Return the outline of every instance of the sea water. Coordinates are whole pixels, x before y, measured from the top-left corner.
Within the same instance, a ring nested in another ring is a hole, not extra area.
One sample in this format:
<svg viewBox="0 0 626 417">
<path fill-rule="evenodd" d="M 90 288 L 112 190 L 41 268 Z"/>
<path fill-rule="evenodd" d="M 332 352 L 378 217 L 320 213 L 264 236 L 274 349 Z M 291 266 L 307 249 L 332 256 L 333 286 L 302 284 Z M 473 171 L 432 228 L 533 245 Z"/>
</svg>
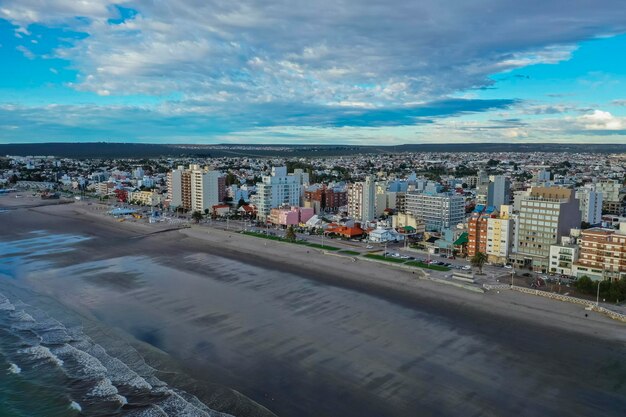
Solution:
<svg viewBox="0 0 626 417">
<path fill-rule="evenodd" d="M 89 337 L 77 323 L 67 324 L 61 317 L 55 317 L 24 299 L 3 292 L 8 286 L 26 260 L 36 262 L 37 257 L 71 250 L 74 244 L 83 241 L 85 237 L 68 235 L 51 235 L 39 230 L 24 239 L 0 243 L 0 314 L 0 417 L 15 417 L 130 416 L 187 416 L 191 417 L 226 416 L 207 407 L 195 397 L 169 386 L 155 376 L 155 370 L 146 364 L 130 345 L 121 346 L 116 353 L 108 351 Z M 130 364 L 117 357 L 134 358 Z"/>
</svg>

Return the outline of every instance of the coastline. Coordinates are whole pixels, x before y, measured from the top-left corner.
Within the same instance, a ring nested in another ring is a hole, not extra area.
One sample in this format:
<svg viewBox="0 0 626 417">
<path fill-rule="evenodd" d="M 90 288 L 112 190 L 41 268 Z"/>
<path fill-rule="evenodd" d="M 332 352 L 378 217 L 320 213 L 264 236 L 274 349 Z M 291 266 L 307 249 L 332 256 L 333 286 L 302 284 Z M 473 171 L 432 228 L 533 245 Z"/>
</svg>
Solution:
<svg viewBox="0 0 626 417">
<path fill-rule="evenodd" d="M 516 373 L 524 363 L 533 377 L 523 377 L 513 403 L 523 402 L 538 386 L 552 380 L 549 375 L 560 373 L 581 383 L 592 377 L 594 370 L 622 351 L 626 337 L 621 324 L 596 313 L 585 312 L 582 307 L 509 291 L 477 293 L 415 277 L 410 271 L 390 265 L 331 255 L 314 248 L 266 240 L 228 231 L 199 227 L 165 231 L 165 226 L 121 222 L 75 205 L 52 208 L 35 208 L 8 215 L 10 226 L 0 233 L 10 240 L 32 229 L 91 237 L 77 246 L 77 253 L 57 254 L 50 272 L 26 279 L 24 283 L 105 326 L 113 325 L 145 347 L 169 353 L 194 380 L 230 387 L 281 416 L 360 415 L 410 416 L 414 400 L 427 405 L 424 415 L 454 415 L 448 407 L 437 413 L 437 404 L 429 404 L 429 383 L 439 386 L 450 408 L 457 403 L 451 393 L 472 385 L 455 385 L 468 378 L 484 388 L 478 398 L 466 404 L 469 410 L 492 416 L 490 403 L 499 401 L 498 374 Z M 604 352 L 577 371 L 571 365 L 590 354 L 592 347 Z M 596 388 L 618 393 L 624 389 L 603 379 Z M 554 410 L 572 399 L 570 394 L 554 403 L 545 415 L 558 415 Z M 546 356 L 546 349 L 559 351 L 557 363 Z M 99 268 L 120 267 L 97 278 Z M 509 405 L 499 402 L 497 410 L 510 412 Z"/>
</svg>

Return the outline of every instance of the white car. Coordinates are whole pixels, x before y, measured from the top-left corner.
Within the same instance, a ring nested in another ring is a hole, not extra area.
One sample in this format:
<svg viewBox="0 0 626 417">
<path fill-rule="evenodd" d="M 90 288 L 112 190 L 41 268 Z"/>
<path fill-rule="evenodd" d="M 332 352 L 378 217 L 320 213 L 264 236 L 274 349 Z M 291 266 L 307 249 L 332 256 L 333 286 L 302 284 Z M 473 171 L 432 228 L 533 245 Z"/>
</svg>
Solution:
<svg viewBox="0 0 626 417">
<path fill-rule="evenodd" d="M 461 268 L 464 270 L 471 270 L 471 266 L 467 265 L 466 265 Z"/>
<path fill-rule="evenodd" d="M 506 264 L 505 263 L 504 268 L 508 269 L 512 269 L 512 266 L 508 264 Z"/>
<path fill-rule="evenodd" d="M 373 246 L 372 245 L 368 245 L 367 244 L 366 249 L 373 249 Z"/>
</svg>

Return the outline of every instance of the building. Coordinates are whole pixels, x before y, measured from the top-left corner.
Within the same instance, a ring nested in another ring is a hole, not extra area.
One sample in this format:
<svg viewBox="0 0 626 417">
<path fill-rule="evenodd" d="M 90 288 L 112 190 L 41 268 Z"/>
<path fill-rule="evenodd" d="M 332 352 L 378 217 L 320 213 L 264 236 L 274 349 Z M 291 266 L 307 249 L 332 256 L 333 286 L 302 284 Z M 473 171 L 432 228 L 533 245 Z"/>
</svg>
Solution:
<svg viewBox="0 0 626 417">
<path fill-rule="evenodd" d="M 129 202 L 136 204 L 148 206 L 158 206 L 161 202 L 161 195 L 154 191 L 136 191 L 132 192 L 129 192 L 127 197 Z"/>
<path fill-rule="evenodd" d="M 182 166 L 167 173 L 167 199 L 169 202 L 171 208 L 177 208 L 182 206 L 182 174 L 183 168 Z"/>
<path fill-rule="evenodd" d="M 587 276 L 594 280 L 602 280 L 606 279 L 617 280 L 622 278 L 626 278 L 626 223 L 621 223 L 619 230 L 596 228 L 587 229 L 581 231 L 580 244 L 580 251 L 578 260 L 574 265 L 574 275 L 579 278 L 583 276 Z"/>
<path fill-rule="evenodd" d="M 373 176 L 368 176 L 365 181 L 348 185 L 348 215 L 351 217 L 364 223 L 373 221 L 376 217 L 376 184 Z"/>
<path fill-rule="evenodd" d="M 304 200 L 305 204 L 313 208 L 318 212 L 323 211 L 336 211 L 341 207 L 348 206 L 348 201 L 347 192 L 343 190 L 335 189 L 328 187 L 325 184 L 320 186 L 312 186 L 305 190 L 304 195 Z"/>
<path fill-rule="evenodd" d="M 225 194 L 225 178 L 220 172 L 206 169 L 202 169 L 197 165 L 190 165 L 191 177 L 191 210 L 202 212 L 209 209 L 223 201 Z"/>
<path fill-rule="evenodd" d="M 397 213 L 392 216 L 392 227 L 397 230 L 411 228 L 414 230 L 412 234 L 423 235 L 425 232 L 425 224 L 423 220 L 411 214 L 405 213 Z"/>
<path fill-rule="evenodd" d="M 510 204 L 510 180 L 506 177 L 502 175 L 496 175 L 490 177 L 489 183 L 487 187 L 487 206 L 495 207 L 496 210 L 499 210 L 502 205 L 506 205 Z"/>
<path fill-rule="evenodd" d="M 291 207 L 289 208 L 272 208 L 268 217 L 268 221 L 272 223 L 272 224 L 286 226 L 296 225 L 307 222 L 314 214 L 313 208 L 295 207 Z"/>
<path fill-rule="evenodd" d="M 626 202 L 623 188 L 621 182 L 614 180 L 606 180 L 596 183 L 596 190 L 602 193 L 603 199 L 603 211 L 605 214 L 609 214 L 621 216 L 626 214 Z"/>
<path fill-rule="evenodd" d="M 482 205 L 478 205 L 468 220 L 468 241 L 467 248 L 468 256 L 472 257 L 479 252 L 486 254 L 487 248 L 487 241 L 488 219 L 494 215 L 494 208 L 492 207 L 487 208 Z"/>
<path fill-rule="evenodd" d="M 580 227 L 580 217 L 579 202 L 576 198 L 572 189 L 560 187 L 532 187 L 528 197 L 522 198 L 519 216 L 519 225 L 517 238 L 518 252 L 515 261 L 522 266 L 529 266 L 538 271 L 547 272 L 549 265 L 550 246 L 559 243 L 563 236 L 569 236 L 570 229 Z"/>
<path fill-rule="evenodd" d="M 599 225 L 602 221 L 602 215 L 603 197 L 602 193 L 596 191 L 590 188 L 584 187 L 576 191 L 576 198 L 580 201 L 581 221 L 593 225 Z"/>
<path fill-rule="evenodd" d="M 406 212 L 424 220 L 426 231 L 431 231 L 440 232 L 445 229 L 454 228 L 457 224 L 462 223 L 465 219 L 465 200 L 463 196 L 450 193 L 440 193 L 429 191 L 422 192 L 408 192 L 406 195 Z"/>
<path fill-rule="evenodd" d="M 513 207 L 510 205 L 501 205 L 498 217 L 491 217 L 487 219 L 486 249 L 487 261 L 491 263 L 497 263 L 506 264 L 514 248 L 515 234 L 515 223 L 516 217 L 513 213 Z"/>
<path fill-rule="evenodd" d="M 556 274 L 568 276 L 573 276 L 573 266 L 578 258 L 578 245 L 570 244 L 561 243 L 563 244 L 551 245 L 550 248 L 550 263 L 549 272 Z"/>
<path fill-rule="evenodd" d="M 302 175 L 287 175 L 287 168 L 283 166 L 281 167 L 273 167 L 271 175 L 262 177 L 262 182 L 257 183 L 257 202 L 258 218 L 265 221 L 268 217 L 272 208 L 277 208 L 285 205 L 292 206 L 300 206 L 302 194 Z"/>
</svg>

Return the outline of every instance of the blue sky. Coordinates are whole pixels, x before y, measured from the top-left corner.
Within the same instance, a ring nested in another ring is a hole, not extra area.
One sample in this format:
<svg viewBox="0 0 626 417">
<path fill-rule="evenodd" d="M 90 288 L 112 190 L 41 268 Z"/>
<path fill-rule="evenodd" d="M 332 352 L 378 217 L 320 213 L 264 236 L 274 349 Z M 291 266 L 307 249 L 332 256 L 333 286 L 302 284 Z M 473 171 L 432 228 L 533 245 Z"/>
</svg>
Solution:
<svg viewBox="0 0 626 417">
<path fill-rule="evenodd" d="M 626 143 L 626 12 L 619 1 L 591 2 L 540 1 L 480 0 L 470 3 L 460 0 L 328 1 L 247 0 L 238 2 L 215 0 L 182 0 L 174 2 L 99 0 L 2 0 L 0 14 L 0 143 L 59 141 L 111 141 L 177 143 L 347 143 L 374 144 L 478 142 L 545 142 Z"/>
</svg>

